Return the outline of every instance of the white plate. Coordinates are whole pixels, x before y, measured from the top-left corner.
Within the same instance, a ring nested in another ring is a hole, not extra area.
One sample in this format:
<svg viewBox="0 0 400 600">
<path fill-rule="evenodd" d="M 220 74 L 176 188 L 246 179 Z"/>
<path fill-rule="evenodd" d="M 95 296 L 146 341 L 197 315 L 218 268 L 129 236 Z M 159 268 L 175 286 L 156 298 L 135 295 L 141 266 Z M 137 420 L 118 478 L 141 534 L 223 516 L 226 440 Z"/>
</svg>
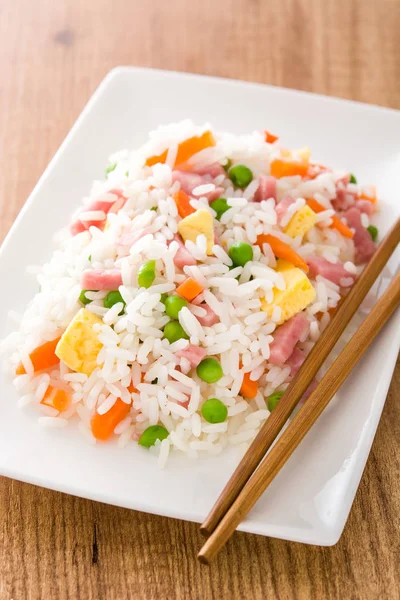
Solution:
<svg viewBox="0 0 400 600">
<path fill-rule="evenodd" d="M 108 155 L 113 151 L 143 143 L 148 132 L 159 124 L 190 117 L 197 123 L 212 122 L 216 129 L 242 133 L 265 127 L 278 134 L 290 146 L 311 145 L 315 159 L 330 165 L 351 170 L 362 182 L 377 183 L 382 200 L 382 211 L 377 220 L 381 232 L 386 231 L 399 213 L 400 166 L 400 112 L 277 88 L 219 79 L 135 68 L 118 68 L 108 75 L 90 101 L 36 187 L 11 230 L 0 252 L 0 270 L 3 282 L 0 306 L 2 316 L 10 309 L 22 310 L 36 290 L 35 278 L 25 275 L 26 264 L 42 264 L 52 253 L 52 235 L 65 224 L 94 179 L 102 177 Z M 199 522 L 203 520 L 235 466 L 237 454 L 229 451 L 217 457 L 195 462 L 176 456 L 165 471 L 159 471 L 153 456 L 135 445 L 122 449 L 112 445 L 89 446 L 75 426 L 53 430 L 43 430 L 32 414 L 16 409 L 17 395 L 11 383 L 0 375 L 0 474 L 68 493 L 121 506 Z M 338 540 L 350 509 L 370 449 L 387 393 L 399 346 L 400 318 L 398 313 L 385 329 L 344 386 L 333 406 L 329 407 L 240 528 L 246 531 L 313 544 L 330 545 Z M 2 317 L 0 338 L 11 329 Z"/>
</svg>

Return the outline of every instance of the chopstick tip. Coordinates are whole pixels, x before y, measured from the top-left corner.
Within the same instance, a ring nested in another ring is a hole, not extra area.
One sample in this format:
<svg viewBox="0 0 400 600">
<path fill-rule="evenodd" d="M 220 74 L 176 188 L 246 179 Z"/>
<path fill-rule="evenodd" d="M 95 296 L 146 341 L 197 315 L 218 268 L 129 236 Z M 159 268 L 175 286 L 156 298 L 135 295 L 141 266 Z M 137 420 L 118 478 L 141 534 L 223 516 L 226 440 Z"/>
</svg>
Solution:
<svg viewBox="0 0 400 600">
<path fill-rule="evenodd" d="M 208 560 L 206 555 L 204 552 L 204 548 L 202 548 L 199 552 L 197 556 L 198 559 L 201 563 L 209 566 L 210 564 L 209 560 Z"/>
<path fill-rule="evenodd" d="M 209 530 L 206 525 L 202 524 L 200 527 L 200 533 L 205 537 L 209 537 L 210 534 L 211 536 L 212 531 Z"/>
</svg>

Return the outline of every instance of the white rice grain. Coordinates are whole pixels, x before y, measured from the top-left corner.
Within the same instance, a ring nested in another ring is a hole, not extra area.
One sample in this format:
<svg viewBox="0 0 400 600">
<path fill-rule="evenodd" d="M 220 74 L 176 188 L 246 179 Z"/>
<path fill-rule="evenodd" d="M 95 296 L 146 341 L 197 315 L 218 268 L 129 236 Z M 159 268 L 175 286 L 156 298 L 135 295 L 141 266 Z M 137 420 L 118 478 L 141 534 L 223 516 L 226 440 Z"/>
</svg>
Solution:
<svg viewBox="0 0 400 600">
<path fill-rule="evenodd" d="M 352 274 L 356 275 L 357 273 L 357 268 L 355 264 L 349 261 L 344 262 L 344 266 L 345 270 Z"/>
<path fill-rule="evenodd" d="M 187 335 L 196 337 L 200 340 L 204 340 L 205 336 L 202 326 L 196 318 L 190 311 L 187 307 L 183 307 L 179 312 L 178 317 L 179 322 Z"/>
<path fill-rule="evenodd" d="M 79 214 L 79 220 L 82 221 L 96 221 L 100 222 L 105 220 L 107 215 L 104 211 L 98 210 L 95 210 L 91 211 L 84 211 L 80 213 Z"/>
<path fill-rule="evenodd" d="M 198 197 L 203 196 L 215 190 L 215 185 L 211 183 L 210 184 L 206 184 L 200 185 L 196 187 L 192 190 L 192 195 L 196 196 Z"/>
<path fill-rule="evenodd" d="M 170 441 L 167 437 L 166 439 L 162 440 L 160 445 L 160 449 L 158 459 L 158 466 L 161 470 L 162 469 L 164 468 L 167 462 L 169 454 L 170 448 Z"/>
<path fill-rule="evenodd" d="M 97 410 L 98 414 L 102 415 L 107 413 L 114 405 L 117 400 L 116 396 L 110 393 L 98 408 Z"/>
<path fill-rule="evenodd" d="M 194 413 L 191 418 L 192 433 L 195 437 L 199 438 L 201 434 L 202 430 L 202 425 L 200 416 L 198 413 Z"/>
<path fill-rule="evenodd" d="M 248 408 L 248 402 L 243 400 L 243 401 L 238 402 L 237 404 L 233 406 L 228 409 L 228 416 L 231 417 L 239 414 L 246 411 Z"/>
</svg>

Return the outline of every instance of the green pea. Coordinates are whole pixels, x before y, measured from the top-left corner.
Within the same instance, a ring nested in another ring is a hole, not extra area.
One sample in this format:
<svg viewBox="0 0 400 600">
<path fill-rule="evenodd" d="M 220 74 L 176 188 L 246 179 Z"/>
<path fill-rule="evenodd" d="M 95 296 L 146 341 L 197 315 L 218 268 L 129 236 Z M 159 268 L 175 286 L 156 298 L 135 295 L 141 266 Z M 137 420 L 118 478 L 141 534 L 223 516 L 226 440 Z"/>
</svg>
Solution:
<svg viewBox="0 0 400 600">
<path fill-rule="evenodd" d="M 247 167 L 243 165 L 235 165 L 229 169 L 229 173 L 228 174 L 230 179 L 235 186 L 240 188 L 244 188 L 248 186 L 251 182 L 253 178 L 252 171 Z"/>
<path fill-rule="evenodd" d="M 164 336 L 169 342 L 171 344 L 181 339 L 189 339 L 189 337 L 186 333 L 183 328 L 178 321 L 171 321 L 165 325 L 164 330 Z"/>
<path fill-rule="evenodd" d="M 167 297 L 164 303 L 166 308 L 166 314 L 172 319 L 178 319 L 179 312 L 182 308 L 187 306 L 188 302 L 183 298 L 179 296 L 172 295 Z"/>
<path fill-rule="evenodd" d="M 117 165 L 117 163 L 116 162 L 108 165 L 105 172 L 107 176 L 110 172 L 114 171 Z"/>
<path fill-rule="evenodd" d="M 284 393 L 283 391 L 277 391 L 270 395 L 267 399 L 267 405 L 270 412 L 272 412 L 277 405 Z"/>
<path fill-rule="evenodd" d="M 228 172 L 232 165 L 232 160 L 228 158 L 227 157 L 227 161 L 226 163 L 223 167 L 226 172 Z"/>
<path fill-rule="evenodd" d="M 230 207 L 228 204 L 226 199 L 221 197 L 222 198 L 218 198 L 210 203 L 210 207 L 217 213 L 216 217 L 219 221 L 221 217 Z"/>
<path fill-rule="evenodd" d="M 199 378 L 208 383 L 214 383 L 218 381 L 223 376 L 223 372 L 222 368 L 220 364 L 216 359 L 210 358 L 206 358 L 201 361 L 197 367 L 196 371 Z"/>
<path fill-rule="evenodd" d="M 352 174 L 350 174 L 350 183 L 355 184 L 357 183 L 357 181 L 356 177 Z"/>
<path fill-rule="evenodd" d="M 369 225 L 367 228 L 367 230 L 370 234 L 371 238 L 375 243 L 378 237 L 378 229 L 377 227 L 373 225 Z"/>
<path fill-rule="evenodd" d="M 157 440 L 161 441 L 165 439 L 170 435 L 166 428 L 160 425 L 154 425 L 149 427 L 143 432 L 138 441 L 138 444 L 145 447 L 150 447 L 154 445 Z"/>
<path fill-rule="evenodd" d="M 153 283 L 155 279 L 155 260 L 150 260 L 143 264 L 140 268 L 138 272 L 138 281 L 139 287 L 149 288 Z"/>
<path fill-rule="evenodd" d="M 168 298 L 168 294 L 164 293 L 162 293 L 161 296 L 160 301 L 165 304 L 166 299 Z"/>
<path fill-rule="evenodd" d="M 228 411 L 226 405 L 220 400 L 216 398 L 210 398 L 204 402 L 201 408 L 201 412 L 205 420 L 210 423 L 220 423 L 225 421 L 228 415 Z"/>
<path fill-rule="evenodd" d="M 109 309 L 117 303 L 122 302 L 125 307 L 126 304 L 118 290 L 116 290 L 108 293 L 103 300 L 103 303 L 104 307 Z M 119 315 L 123 314 L 124 310 L 123 308 L 119 314 Z"/>
<path fill-rule="evenodd" d="M 86 297 L 86 292 L 90 291 L 94 291 L 92 290 L 82 290 L 80 294 L 79 299 L 80 302 L 85 305 L 90 303 L 93 301 Z"/>
<path fill-rule="evenodd" d="M 251 246 L 247 243 L 238 241 L 233 244 L 230 248 L 228 253 L 233 263 L 233 267 L 241 266 L 243 267 L 249 261 L 253 260 L 253 250 Z"/>
</svg>

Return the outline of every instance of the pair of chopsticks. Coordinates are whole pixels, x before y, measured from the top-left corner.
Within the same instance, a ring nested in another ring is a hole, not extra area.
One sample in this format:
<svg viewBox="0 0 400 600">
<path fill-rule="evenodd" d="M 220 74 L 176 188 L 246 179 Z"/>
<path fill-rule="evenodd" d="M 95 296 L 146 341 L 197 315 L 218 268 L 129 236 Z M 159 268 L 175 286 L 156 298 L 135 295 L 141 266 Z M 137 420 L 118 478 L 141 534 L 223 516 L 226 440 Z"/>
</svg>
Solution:
<svg viewBox="0 0 400 600">
<path fill-rule="evenodd" d="M 198 555 L 201 562 L 209 563 L 226 542 L 295 450 L 376 336 L 400 303 L 400 272 L 395 278 L 310 396 L 265 458 L 265 456 L 293 411 L 358 308 L 400 241 L 400 220 L 399 218 L 377 249 L 374 255 L 349 293 L 341 302 L 328 325 L 276 407 L 262 427 L 233 474 L 201 527 L 202 534 L 210 535 Z"/>
</svg>

